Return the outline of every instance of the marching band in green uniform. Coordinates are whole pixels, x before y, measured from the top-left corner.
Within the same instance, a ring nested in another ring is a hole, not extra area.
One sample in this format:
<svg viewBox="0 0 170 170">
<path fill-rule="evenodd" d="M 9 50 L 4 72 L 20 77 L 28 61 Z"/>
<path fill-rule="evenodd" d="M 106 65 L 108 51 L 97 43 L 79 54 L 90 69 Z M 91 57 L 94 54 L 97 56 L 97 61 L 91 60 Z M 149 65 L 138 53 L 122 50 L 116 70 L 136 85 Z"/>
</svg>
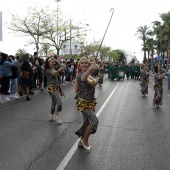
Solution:
<svg viewBox="0 0 170 170">
<path fill-rule="evenodd" d="M 135 78 L 135 80 L 139 78 L 140 66 L 139 64 L 132 64 L 128 65 L 130 64 L 125 64 L 109 63 L 108 66 L 108 78 L 112 80 L 112 81 L 116 79 L 120 80 L 122 77 L 124 80 L 126 74 L 126 78 L 129 79 L 130 76 L 132 80 L 133 79 Z"/>
<path fill-rule="evenodd" d="M 129 78 L 140 81 L 139 85 L 141 86 L 141 90 L 140 91 L 142 95 L 142 96 L 146 96 L 147 93 L 148 95 L 148 85 L 150 72 L 151 68 L 146 64 L 130 64 L 112 63 L 108 63 L 107 66 L 108 73 L 108 77 L 111 81 L 118 80 L 122 79 L 127 78 L 128 81 L 129 79 Z M 163 87 L 161 86 L 156 86 L 157 84 L 154 87 L 155 92 L 156 90 L 155 94 L 156 98 L 155 96 L 153 102 L 154 107 L 155 105 L 160 108 L 161 108 L 162 100 L 162 94 L 163 88 L 156 88 L 159 87 Z M 160 100 L 161 101 L 157 102 L 157 99 L 159 95 L 158 91 L 160 91 Z M 102 82 L 103 84 L 103 79 Z"/>
</svg>

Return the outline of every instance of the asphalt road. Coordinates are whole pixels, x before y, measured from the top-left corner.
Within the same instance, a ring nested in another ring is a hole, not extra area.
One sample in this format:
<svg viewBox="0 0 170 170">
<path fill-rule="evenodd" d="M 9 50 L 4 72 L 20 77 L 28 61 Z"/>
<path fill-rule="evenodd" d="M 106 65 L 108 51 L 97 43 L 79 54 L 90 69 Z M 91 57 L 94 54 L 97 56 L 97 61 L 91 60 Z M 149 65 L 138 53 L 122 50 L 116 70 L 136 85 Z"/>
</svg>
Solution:
<svg viewBox="0 0 170 170">
<path fill-rule="evenodd" d="M 102 88 L 96 86 L 96 96 L 98 104 L 96 111 L 99 121 L 98 132 L 90 137 L 90 142 L 92 149 L 90 153 L 86 151 L 82 148 L 78 148 L 76 143 L 78 139 L 74 133 L 82 124 L 82 116 L 80 112 L 76 110 L 74 97 L 73 84 L 62 87 L 66 97 L 62 98 L 63 104 L 63 109 L 60 114 L 60 118 L 63 122 L 62 126 L 48 120 L 48 116 L 50 109 L 51 101 L 48 93 L 42 93 L 34 96 L 30 102 L 23 101 L 17 102 L 5 107 L 0 107 L 0 170 L 57 170 L 61 169 L 70 170 L 170 170 L 170 107 L 169 103 L 170 97 L 170 93 L 167 89 L 167 79 L 164 80 L 165 88 L 163 102 L 163 109 L 156 109 L 152 107 L 152 100 L 154 95 L 153 86 L 153 76 L 150 76 L 149 89 L 149 93 L 147 97 L 141 97 L 140 92 L 139 80 L 131 80 L 110 81 L 105 74 L 104 84 Z"/>
</svg>

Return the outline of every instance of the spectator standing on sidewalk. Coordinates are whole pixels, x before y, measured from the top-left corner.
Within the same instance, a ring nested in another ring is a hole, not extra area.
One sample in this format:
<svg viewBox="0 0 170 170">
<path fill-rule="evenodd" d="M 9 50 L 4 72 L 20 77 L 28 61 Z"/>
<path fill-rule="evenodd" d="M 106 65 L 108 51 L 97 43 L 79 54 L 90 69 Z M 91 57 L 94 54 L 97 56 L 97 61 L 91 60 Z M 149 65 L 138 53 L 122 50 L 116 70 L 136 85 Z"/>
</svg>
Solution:
<svg viewBox="0 0 170 170">
<path fill-rule="evenodd" d="M 19 97 L 15 94 L 18 93 L 18 85 L 17 81 L 18 67 L 15 65 L 11 67 L 12 75 L 10 77 L 10 98 L 13 99 L 18 99 Z M 13 55 L 10 55 L 9 58 L 12 58 L 14 60 L 15 59 Z M 11 61 L 10 59 L 9 61 Z"/>
<path fill-rule="evenodd" d="M 58 94 L 58 93 L 60 90 L 60 86 L 59 82 L 58 77 L 59 72 L 63 70 L 63 68 L 60 62 L 52 56 L 48 58 L 47 58 L 45 62 L 45 72 L 47 79 L 47 91 L 51 97 L 52 101 L 51 108 L 51 112 L 49 116 L 49 121 L 54 121 L 61 125 L 62 123 L 59 118 L 58 114 L 62 109 L 62 102 Z M 55 69 L 56 63 L 59 67 L 59 69 L 57 70 Z"/>
<path fill-rule="evenodd" d="M 29 59 L 29 63 L 31 66 L 33 72 L 32 73 L 32 80 L 30 86 L 30 94 L 33 95 L 34 95 L 34 94 L 33 90 L 37 90 L 35 89 L 34 88 L 34 84 L 35 86 L 34 82 L 34 78 L 33 80 L 34 76 L 33 78 L 35 71 L 36 71 L 34 66 L 33 65 L 34 60 L 33 57 L 30 57 Z"/>
<path fill-rule="evenodd" d="M 72 79 L 74 80 L 76 78 L 77 70 L 77 66 L 78 62 L 74 62 L 74 59 L 73 61 L 73 74 Z"/>
<path fill-rule="evenodd" d="M 74 68 L 73 63 L 69 63 L 68 66 L 68 70 L 67 68 L 68 72 L 68 76 L 67 74 L 68 78 L 73 85 L 73 72 Z"/>
<path fill-rule="evenodd" d="M 31 100 L 29 96 L 30 94 L 30 86 L 32 85 L 33 81 L 33 70 L 29 62 L 28 61 L 24 61 L 22 65 L 21 66 L 21 75 L 20 82 L 22 93 L 25 94 L 25 89 L 26 91 L 26 101 L 27 101 Z"/>
<path fill-rule="evenodd" d="M 21 72 L 21 67 L 20 69 L 21 65 L 21 61 L 20 56 L 16 56 L 16 58 L 15 65 L 16 65 L 18 69 L 17 74 L 17 83 L 19 86 Z"/>
<path fill-rule="evenodd" d="M 33 87 L 36 91 L 37 87 L 38 89 L 37 84 L 37 76 L 38 78 L 37 68 L 39 64 L 38 59 L 37 53 L 35 51 L 32 64 L 34 69 L 33 79 L 34 85 L 33 83 Z"/>
<path fill-rule="evenodd" d="M 66 66 L 65 61 L 62 61 L 62 65 L 64 69 L 60 72 L 61 79 L 62 83 L 62 85 L 65 85 L 65 80 L 66 70 Z"/>
<path fill-rule="evenodd" d="M 43 70 L 43 88 L 45 89 L 47 86 L 47 79 L 45 71 L 45 62 L 43 62 L 43 68 L 42 66 Z"/>
<path fill-rule="evenodd" d="M 11 100 L 5 96 L 8 94 L 10 83 L 10 77 L 12 74 L 11 67 L 15 65 L 14 60 L 11 58 L 9 57 L 8 59 L 8 55 L 4 53 L 0 53 L 1 58 L 0 63 L 0 75 L 4 77 L 2 79 L 1 92 L 2 96 L 1 99 L 5 101 Z M 10 59 L 11 61 L 11 62 L 7 60 Z"/>
<path fill-rule="evenodd" d="M 40 91 L 43 91 L 43 76 L 44 78 L 43 72 L 43 68 L 42 63 L 43 65 L 42 61 L 39 61 L 39 65 L 37 67 L 37 72 L 38 86 Z"/>
</svg>

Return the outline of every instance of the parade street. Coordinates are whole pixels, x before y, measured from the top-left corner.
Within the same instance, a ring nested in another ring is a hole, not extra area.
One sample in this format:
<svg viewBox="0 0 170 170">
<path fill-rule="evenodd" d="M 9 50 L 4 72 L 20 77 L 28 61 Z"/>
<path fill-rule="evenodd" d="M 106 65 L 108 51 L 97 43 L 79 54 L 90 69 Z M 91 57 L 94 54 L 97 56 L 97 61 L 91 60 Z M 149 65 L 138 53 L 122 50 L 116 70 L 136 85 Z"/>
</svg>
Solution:
<svg viewBox="0 0 170 170">
<path fill-rule="evenodd" d="M 170 170 L 170 93 L 168 86 L 168 79 L 164 79 L 164 88 L 163 105 L 162 109 L 153 108 L 152 104 L 152 100 L 154 96 L 154 89 L 153 91 L 154 82 L 153 75 L 150 75 L 149 88 L 148 96 L 142 98 L 140 91 L 139 81 L 133 79 L 116 81 L 111 81 L 105 73 L 103 87 L 96 86 L 96 97 L 98 104 L 96 108 L 96 113 L 99 120 L 98 128 L 96 133 L 90 136 L 89 142 L 92 147 L 90 153 L 82 148 L 77 146 L 78 138 L 74 133 L 82 126 L 83 118 L 81 113 L 76 110 L 76 101 L 74 98 L 74 85 L 70 83 L 62 87 L 66 97 L 62 99 L 63 105 L 63 109 L 60 113 L 60 118 L 63 124 L 58 126 L 55 122 L 49 122 L 48 118 L 50 111 L 51 99 L 47 92 L 38 94 L 32 97 L 32 100 L 28 102 L 24 100 L 4 107 L 0 107 L 0 170 L 87 170 Z"/>
</svg>

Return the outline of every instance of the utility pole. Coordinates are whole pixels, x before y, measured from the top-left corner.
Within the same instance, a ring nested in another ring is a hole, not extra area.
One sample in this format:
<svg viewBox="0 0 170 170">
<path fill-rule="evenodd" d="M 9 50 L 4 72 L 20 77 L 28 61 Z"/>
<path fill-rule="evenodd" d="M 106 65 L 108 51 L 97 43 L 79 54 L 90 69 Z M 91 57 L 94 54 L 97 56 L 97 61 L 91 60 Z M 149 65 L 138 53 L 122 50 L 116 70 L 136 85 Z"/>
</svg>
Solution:
<svg viewBox="0 0 170 170">
<path fill-rule="evenodd" d="M 70 18 L 70 58 L 72 58 L 72 22 Z"/>
<path fill-rule="evenodd" d="M 57 3 L 57 49 L 58 49 L 58 44 L 59 46 L 58 37 L 58 10 L 59 10 L 58 6 L 58 2 L 61 2 L 61 0 L 55 0 Z M 59 55 L 58 50 L 57 51 L 57 57 L 59 57 Z"/>
</svg>

